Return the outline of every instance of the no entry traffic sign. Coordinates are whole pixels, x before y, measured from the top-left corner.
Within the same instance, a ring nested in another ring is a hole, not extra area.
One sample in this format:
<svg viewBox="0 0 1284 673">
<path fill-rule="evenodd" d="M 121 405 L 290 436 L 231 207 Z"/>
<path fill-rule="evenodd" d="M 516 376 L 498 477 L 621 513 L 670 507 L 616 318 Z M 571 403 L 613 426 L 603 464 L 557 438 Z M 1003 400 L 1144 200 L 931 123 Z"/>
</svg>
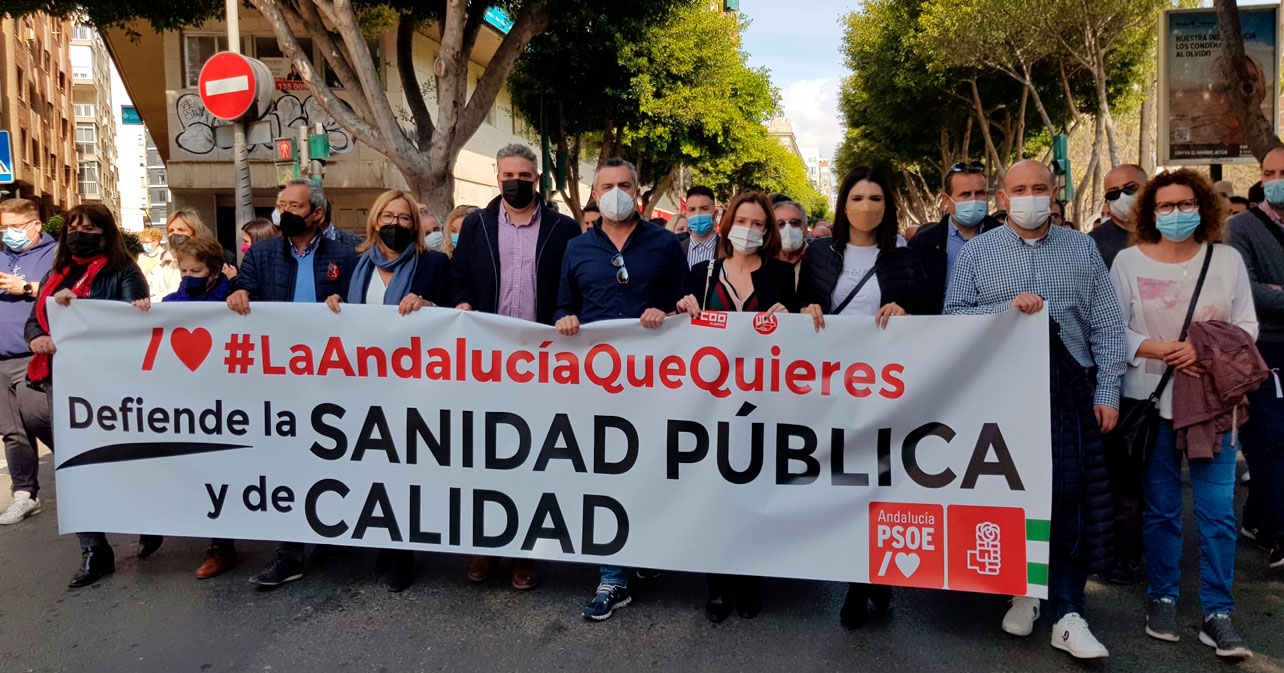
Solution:
<svg viewBox="0 0 1284 673">
<path fill-rule="evenodd" d="M 233 52 L 221 52 L 212 56 L 202 67 L 198 82 L 200 98 L 208 111 L 217 118 L 229 121 L 245 119 L 256 119 L 266 111 L 271 104 L 274 87 L 274 79 L 266 64 Z"/>
</svg>

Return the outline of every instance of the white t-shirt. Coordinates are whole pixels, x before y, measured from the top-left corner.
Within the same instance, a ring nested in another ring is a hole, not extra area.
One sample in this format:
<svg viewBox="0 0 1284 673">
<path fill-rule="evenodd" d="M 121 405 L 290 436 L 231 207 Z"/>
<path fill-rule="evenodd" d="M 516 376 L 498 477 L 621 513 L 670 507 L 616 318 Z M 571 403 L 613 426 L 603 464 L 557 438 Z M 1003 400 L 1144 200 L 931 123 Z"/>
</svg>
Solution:
<svg viewBox="0 0 1284 673">
<path fill-rule="evenodd" d="M 365 300 L 366 305 L 382 305 L 387 287 L 387 286 L 377 268 L 371 271 L 370 281 L 368 285 Z"/>
<path fill-rule="evenodd" d="M 879 252 L 878 246 L 861 247 L 850 244 L 846 244 L 842 271 L 835 286 L 831 299 L 832 309 L 837 309 L 839 305 L 875 265 Z M 847 306 L 841 311 L 841 315 L 874 316 L 881 307 L 881 293 L 876 274 L 870 278 Z"/>
<path fill-rule="evenodd" d="M 1139 346 L 1148 338 L 1164 341 L 1177 341 L 1206 253 L 1201 251 L 1184 264 L 1156 262 L 1134 245 L 1119 252 L 1111 269 L 1111 278 L 1119 300 L 1125 324 L 1130 362 L 1123 381 L 1123 396 L 1135 399 L 1146 399 L 1158 384 L 1166 366 L 1161 360 L 1135 357 Z M 1191 322 L 1215 320 L 1236 324 L 1255 338 L 1258 333 L 1258 323 L 1246 269 L 1238 250 L 1217 243 L 1213 248 L 1213 258 Z M 1170 382 L 1160 398 L 1160 413 L 1163 418 L 1171 418 L 1171 398 L 1173 386 Z"/>
</svg>

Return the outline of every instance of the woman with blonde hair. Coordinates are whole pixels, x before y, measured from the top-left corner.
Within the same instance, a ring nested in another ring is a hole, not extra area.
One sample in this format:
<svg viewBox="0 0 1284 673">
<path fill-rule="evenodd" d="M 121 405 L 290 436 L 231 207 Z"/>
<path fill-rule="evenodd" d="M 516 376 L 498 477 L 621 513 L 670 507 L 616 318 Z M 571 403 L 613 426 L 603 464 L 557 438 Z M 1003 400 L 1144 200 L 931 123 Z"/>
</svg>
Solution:
<svg viewBox="0 0 1284 673">
<path fill-rule="evenodd" d="M 142 273 L 146 276 L 158 263 L 165 250 L 163 233 L 159 229 L 152 227 L 146 227 L 139 235 L 139 240 L 144 251 L 137 256 L 136 261 Z"/>
<path fill-rule="evenodd" d="M 453 209 L 447 219 L 447 224 L 441 233 L 442 237 L 440 251 L 453 258 L 454 248 L 458 241 L 462 225 L 467 216 L 479 210 L 476 206 L 460 205 Z"/>
</svg>

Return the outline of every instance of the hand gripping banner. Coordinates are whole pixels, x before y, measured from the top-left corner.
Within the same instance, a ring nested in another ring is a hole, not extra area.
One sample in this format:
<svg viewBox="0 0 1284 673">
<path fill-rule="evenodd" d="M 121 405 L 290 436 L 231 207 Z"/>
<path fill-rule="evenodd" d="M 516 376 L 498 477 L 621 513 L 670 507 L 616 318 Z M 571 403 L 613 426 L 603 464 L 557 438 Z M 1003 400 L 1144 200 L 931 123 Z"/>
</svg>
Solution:
<svg viewBox="0 0 1284 673">
<path fill-rule="evenodd" d="M 868 319 L 830 317 L 819 334 L 806 316 L 705 313 L 697 321 L 678 315 L 652 331 L 631 320 L 587 325 L 576 337 L 562 337 L 551 328 L 489 315 L 432 308 L 401 318 L 391 306 L 344 306 L 337 316 L 321 305 L 255 304 L 248 318 L 219 305 L 157 305 L 145 314 L 123 304 L 77 300 L 69 308 L 49 307 L 55 341 L 53 404 L 60 529 L 328 543 L 754 575 L 848 581 L 1046 597 L 1050 503 L 1049 354 L 1047 316 L 895 317 L 885 331 Z"/>
</svg>

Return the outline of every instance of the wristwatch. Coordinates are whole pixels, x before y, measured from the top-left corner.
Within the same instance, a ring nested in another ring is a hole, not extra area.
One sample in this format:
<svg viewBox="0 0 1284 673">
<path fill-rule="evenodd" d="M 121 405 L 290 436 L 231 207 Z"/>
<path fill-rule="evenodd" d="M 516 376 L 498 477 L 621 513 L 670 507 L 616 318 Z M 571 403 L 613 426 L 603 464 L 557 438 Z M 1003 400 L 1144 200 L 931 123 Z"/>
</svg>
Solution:
<svg viewBox="0 0 1284 673">
<path fill-rule="evenodd" d="M 23 284 L 23 296 L 32 296 L 33 285 L 28 282 Z"/>
</svg>

